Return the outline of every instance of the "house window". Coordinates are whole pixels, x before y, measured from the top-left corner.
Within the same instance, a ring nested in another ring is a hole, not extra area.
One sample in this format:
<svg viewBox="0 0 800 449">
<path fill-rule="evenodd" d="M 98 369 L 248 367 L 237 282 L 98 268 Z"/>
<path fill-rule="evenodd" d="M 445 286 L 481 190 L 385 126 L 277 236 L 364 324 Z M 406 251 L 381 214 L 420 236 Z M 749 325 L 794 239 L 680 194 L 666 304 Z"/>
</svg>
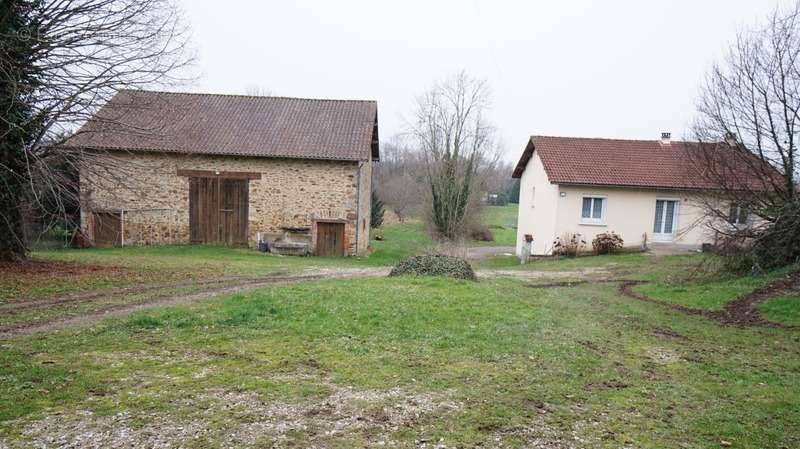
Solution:
<svg viewBox="0 0 800 449">
<path fill-rule="evenodd" d="M 603 224 L 605 221 L 605 214 L 606 198 L 600 197 L 588 197 L 586 196 L 582 198 L 582 203 L 581 222 L 588 224 Z"/>
<path fill-rule="evenodd" d="M 729 215 L 728 220 L 730 224 L 737 225 L 743 225 L 747 224 L 748 220 L 749 213 L 746 207 L 736 203 L 731 203 Z"/>
</svg>

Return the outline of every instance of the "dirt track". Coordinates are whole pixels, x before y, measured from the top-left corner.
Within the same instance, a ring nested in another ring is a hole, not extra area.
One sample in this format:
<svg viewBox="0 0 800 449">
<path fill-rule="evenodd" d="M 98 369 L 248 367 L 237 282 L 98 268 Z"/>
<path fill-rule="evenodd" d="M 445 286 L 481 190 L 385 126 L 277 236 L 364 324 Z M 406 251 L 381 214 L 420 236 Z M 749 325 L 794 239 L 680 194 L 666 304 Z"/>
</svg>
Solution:
<svg viewBox="0 0 800 449">
<path fill-rule="evenodd" d="M 152 307 L 190 303 L 209 299 L 220 295 L 247 291 L 276 284 L 293 283 L 315 280 L 386 276 L 389 272 L 389 267 L 373 268 L 311 268 L 294 273 L 280 272 L 256 277 L 230 276 L 204 280 L 188 280 L 169 283 L 147 284 L 99 290 L 78 294 L 34 300 L 18 300 L 0 305 L 0 314 L 11 315 L 44 311 L 52 307 L 80 306 L 89 309 L 76 315 L 50 317 L 29 321 L 0 325 L 0 339 L 62 329 L 69 327 L 90 324 L 109 317 L 122 317 Z M 603 270 L 549 271 L 482 270 L 477 273 L 479 278 L 510 277 L 526 280 L 582 278 L 588 276 L 601 280 L 608 277 L 609 273 Z"/>
<path fill-rule="evenodd" d="M 0 313 L 12 314 L 30 310 L 43 309 L 54 306 L 65 305 L 98 303 L 99 307 L 78 316 L 58 317 L 41 321 L 15 324 L 0 327 L 0 339 L 61 329 L 73 326 L 90 324 L 109 317 L 122 317 L 144 309 L 160 306 L 192 303 L 212 298 L 221 295 L 246 291 L 277 284 L 293 283 L 324 279 L 343 279 L 357 277 L 386 276 L 389 270 L 385 268 L 338 268 L 334 269 L 311 269 L 293 274 L 278 273 L 257 277 L 227 277 L 203 281 L 187 281 L 127 287 L 93 292 L 82 295 L 75 295 L 31 301 L 18 301 L 0 305 Z M 150 294 L 146 298 L 118 304 L 100 304 L 102 300 L 117 296 L 140 295 L 145 293 Z M 202 290 L 187 294 L 175 293 L 175 289 L 185 288 L 200 286 Z"/>
<path fill-rule="evenodd" d="M 56 306 L 85 305 L 97 307 L 76 316 L 59 316 L 32 322 L 15 323 L 0 327 L 0 339 L 62 329 L 69 327 L 90 324 L 111 317 L 123 317 L 139 311 L 158 306 L 184 304 L 202 301 L 221 295 L 247 291 L 272 285 L 303 282 L 324 279 L 337 279 L 386 276 L 390 268 L 317 268 L 289 274 L 284 272 L 255 277 L 232 276 L 200 281 L 185 281 L 170 283 L 152 284 L 110 289 L 47 299 L 14 302 L 0 305 L 0 313 L 10 314 L 47 309 Z M 622 295 L 639 300 L 660 305 L 687 314 L 701 316 L 725 325 L 740 326 L 763 326 L 790 329 L 800 328 L 766 320 L 760 315 L 757 305 L 779 294 L 800 291 L 800 272 L 789 275 L 727 304 L 722 311 L 712 311 L 692 308 L 645 296 L 634 291 L 634 287 L 645 282 L 612 278 L 611 273 L 601 270 L 590 270 L 566 272 L 524 272 L 508 270 L 486 270 L 477 273 L 480 278 L 497 277 L 512 277 L 522 280 L 551 280 L 544 284 L 532 284 L 531 288 L 551 288 L 568 287 L 591 283 L 620 283 L 619 290 Z M 127 296 L 140 296 L 121 303 L 107 304 L 109 299 Z M 181 289 L 195 289 L 190 293 L 175 291 Z"/>
</svg>

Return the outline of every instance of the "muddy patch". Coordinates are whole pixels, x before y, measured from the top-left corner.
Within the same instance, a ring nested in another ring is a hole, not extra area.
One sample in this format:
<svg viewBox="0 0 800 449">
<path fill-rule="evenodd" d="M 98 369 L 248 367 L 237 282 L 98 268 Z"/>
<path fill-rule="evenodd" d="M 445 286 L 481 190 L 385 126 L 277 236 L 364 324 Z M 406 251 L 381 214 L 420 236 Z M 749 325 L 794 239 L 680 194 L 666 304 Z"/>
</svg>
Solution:
<svg viewBox="0 0 800 449">
<path fill-rule="evenodd" d="M 594 342 L 587 340 L 579 340 L 578 342 L 580 345 L 588 350 L 597 354 L 603 355 L 607 354 L 607 351 L 603 349 Z"/>
<path fill-rule="evenodd" d="M 588 384 L 585 388 L 590 391 L 616 390 L 624 389 L 629 387 L 629 385 L 620 380 L 616 379 L 612 379 L 601 382 Z"/>
<path fill-rule="evenodd" d="M 3 278 L 13 276 L 33 276 L 40 275 L 50 277 L 75 276 L 90 275 L 94 273 L 101 273 L 116 272 L 123 269 L 119 267 L 84 263 L 42 261 L 30 260 L 21 262 L 0 262 L 0 272 Z"/>
<path fill-rule="evenodd" d="M 121 267 L 84 263 L 29 260 L 22 262 L 0 262 L 0 304 L 22 301 L 33 292 L 40 294 L 47 294 L 41 292 L 42 286 L 52 285 L 56 288 L 67 285 L 74 285 L 88 280 L 100 278 L 123 279 L 131 275 L 129 271 Z"/>
<path fill-rule="evenodd" d="M 185 363 L 200 364 L 209 363 L 216 357 L 212 354 L 203 351 L 189 350 L 179 350 L 154 349 L 150 350 L 119 351 L 109 352 L 90 352 L 84 353 L 93 364 L 100 366 L 120 367 L 125 365 L 147 363 L 154 363 L 165 366 Z"/>
<path fill-rule="evenodd" d="M 362 441 L 371 446 L 396 446 L 403 443 L 394 439 L 396 431 L 420 426 L 428 419 L 435 419 L 450 413 L 457 413 L 464 405 L 450 399 L 450 393 L 418 393 L 399 388 L 384 391 L 355 389 L 324 382 L 320 385 L 330 393 L 322 397 L 298 402 L 268 400 L 254 393 L 211 389 L 177 403 L 170 414 L 151 412 L 122 412 L 109 416 L 98 416 L 88 411 L 55 414 L 26 425 L 21 431 L 22 441 L 0 442 L 0 447 L 17 448 L 104 448 L 108 447 L 133 448 L 167 448 L 206 444 L 224 447 L 324 447 L 335 441 Z"/>
<path fill-rule="evenodd" d="M 570 281 L 564 281 L 547 283 L 533 284 L 529 284 L 525 285 L 529 288 L 538 289 L 563 288 L 567 288 L 586 284 L 589 282 L 585 280 L 572 280 Z"/>
<path fill-rule="evenodd" d="M 661 338 L 671 339 L 684 342 L 689 340 L 687 337 L 669 328 L 665 327 L 659 327 L 652 330 L 652 335 Z"/>
<path fill-rule="evenodd" d="M 524 280 L 553 280 L 582 279 L 588 276 L 598 279 L 607 279 L 611 277 L 611 272 L 607 270 L 599 268 L 587 268 L 587 269 L 571 271 L 537 271 L 515 270 L 481 270 L 476 273 L 479 278 L 506 277 Z"/>
</svg>

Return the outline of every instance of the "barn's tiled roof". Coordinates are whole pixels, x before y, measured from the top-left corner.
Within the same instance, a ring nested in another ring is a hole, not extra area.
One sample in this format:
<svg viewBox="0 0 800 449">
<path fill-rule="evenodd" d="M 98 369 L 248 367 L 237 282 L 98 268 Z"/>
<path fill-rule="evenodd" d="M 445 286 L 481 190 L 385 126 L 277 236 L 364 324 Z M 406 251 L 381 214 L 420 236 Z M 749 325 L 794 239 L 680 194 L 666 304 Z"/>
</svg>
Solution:
<svg viewBox="0 0 800 449">
<path fill-rule="evenodd" d="M 698 170 L 697 158 L 692 156 L 690 152 L 699 150 L 701 144 L 694 142 L 673 141 L 665 145 L 659 140 L 633 140 L 539 136 L 532 136 L 515 169 L 512 177 L 519 178 L 535 151 L 539 155 L 550 182 L 554 184 L 621 186 L 646 188 L 685 189 L 705 189 L 714 187 Z M 726 146 L 723 150 L 732 150 Z"/>
<path fill-rule="evenodd" d="M 66 142 L 67 146 L 96 149 L 164 152 L 358 161 L 378 158 L 377 105 L 374 101 L 304 99 L 297 98 L 182 93 L 121 90 Z"/>
</svg>

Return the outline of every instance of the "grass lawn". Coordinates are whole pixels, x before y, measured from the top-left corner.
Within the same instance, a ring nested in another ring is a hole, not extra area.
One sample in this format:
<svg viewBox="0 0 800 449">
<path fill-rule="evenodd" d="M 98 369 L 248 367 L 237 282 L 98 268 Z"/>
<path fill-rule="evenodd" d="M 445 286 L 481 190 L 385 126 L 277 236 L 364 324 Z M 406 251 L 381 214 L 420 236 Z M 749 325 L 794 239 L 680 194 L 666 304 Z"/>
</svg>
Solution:
<svg viewBox="0 0 800 449">
<path fill-rule="evenodd" d="M 207 302 L 153 309 L 83 327 L 0 341 L 0 447 L 135 447 L 472 447 L 698 448 L 728 446 L 737 448 L 800 447 L 800 332 L 788 329 L 730 327 L 620 295 L 617 282 L 541 288 L 552 281 L 591 279 L 636 279 L 652 282 L 635 288 L 642 294 L 693 307 L 714 309 L 787 273 L 793 267 L 757 278 L 721 278 L 698 269 L 714 262 L 702 255 L 656 257 L 639 254 L 540 260 L 522 267 L 512 257 L 484 260 L 478 268 L 498 269 L 503 276 L 472 282 L 432 278 L 376 278 L 316 281 L 223 295 Z M 365 267 L 389 265 L 432 244 L 419 224 L 388 225 L 371 258 L 281 258 L 241 249 L 186 246 L 48 251 L 34 253 L 37 260 L 50 262 L 55 271 L 0 272 L 0 289 L 6 302 L 134 283 L 230 276 L 256 276 L 313 267 Z M 781 296 L 759 305 L 767 320 L 800 325 L 800 298 Z M 63 314 L 63 310 L 55 307 L 10 313 L 0 323 L 41 318 L 27 314 Z M 192 292 L 192 285 L 174 289 L 175 294 Z M 82 314 L 81 303 L 68 313 Z"/>
<path fill-rule="evenodd" d="M 0 436 L 10 448 L 51 441 L 64 445 L 91 434 L 96 444 L 110 448 L 123 441 L 134 446 L 152 446 L 159 440 L 189 448 L 232 447 L 357 447 L 374 446 L 419 447 L 424 441 L 451 447 L 530 447 L 537 443 L 546 447 L 719 447 L 723 440 L 738 448 L 793 447 L 800 445 L 800 352 L 797 332 L 764 328 L 736 329 L 618 296 L 615 283 L 535 290 L 518 280 L 496 279 L 477 283 L 441 279 L 393 278 L 319 282 L 264 289 L 197 305 L 157 309 L 90 328 L 5 341 L 0 356 Z M 663 266 L 645 266 L 644 270 L 664 270 Z"/>
<path fill-rule="evenodd" d="M 773 298 L 760 305 L 759 309 L 765 318 L 772 321 L 789 325 L 800 326 L 800 297 L 796 296 L 782 296 L 784 297 Z"/>
<path fill-rule="evenodd" d="M 639 286 L 635 288 L 636 291 L 650 297 L 697 309 L 714 310 L 721 310 L 727 303 L 766 285 L 789 272 L 796 271 L 798 267 L 792 266 L 785 269 L 775 271 L 759 277 L 749 276 L 736 277 L 730 276 L 701 276 L 696 279 L 686 279 L 685 273 L 672 276 L 651 276 L 653 283 Z"/>
<path fill-rule="evenodd" d="M 742 279 L 732 280 L 722 280 L 714 282 L 705 282 L 697 284 L 674 284 L 666 282 L 661 282 L 639 286 L 635 288 L 636 291 L 650 297 L 694 308 L 712 310 L 721 310 L 725 304 L 744 294 L 748 293 L 767 283 L 765 279 L 747 277 Z"/>
<path fill-rule="evenodd" d="M 493 242 L 475 242 L 480 245 L 503 246 L 516 246 L 516 241 L 518 210 L 518 205 L 514 204 L 509 204 L 506 206 L 485 206 L 483 212 L 483 221 L 492 233 L 495 239 Z"/>
<path fill-rule="evenodd" d="M 415 255 L 433 244 L 432 239 L 424 229 L 424 224 L 417 222 L 397 224 L 382 227 L 384 230 L 384 240 L 380 241 L 373 240 L 370 244 L 375 250 L 364 263 L 375 265 L 394 265 L 400 260 L 407 257 Z"/>
</svg>

